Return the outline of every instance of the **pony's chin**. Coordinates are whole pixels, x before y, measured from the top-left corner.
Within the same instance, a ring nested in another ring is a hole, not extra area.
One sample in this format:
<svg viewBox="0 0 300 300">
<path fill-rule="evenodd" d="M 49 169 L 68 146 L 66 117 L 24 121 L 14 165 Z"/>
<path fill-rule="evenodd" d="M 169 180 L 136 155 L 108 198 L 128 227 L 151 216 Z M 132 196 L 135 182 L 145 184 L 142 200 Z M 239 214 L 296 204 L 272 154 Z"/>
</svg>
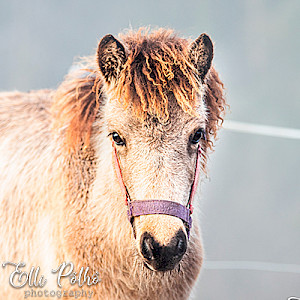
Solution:
<svg viewBox="0 0 300 300">
<path fill-rule="evenodd" d="M 154 272 L 166 272 L 170 271 L 169 272 L 173 270 L 174 268 L 175 270 L 176 264 L 175 266 L 171 266 L 160 268 L 157 269 L 152 266 L 151 264 L 147 263 L 147 261 L 144 261 L 144 266 L 148 269 Z"/>
<path fill-rule="evenodd" d="M 149 264 L 145 261 L 144 262 L 144 266 L 148 269 L 155 272 L 156 270 Z"/>
</svg>

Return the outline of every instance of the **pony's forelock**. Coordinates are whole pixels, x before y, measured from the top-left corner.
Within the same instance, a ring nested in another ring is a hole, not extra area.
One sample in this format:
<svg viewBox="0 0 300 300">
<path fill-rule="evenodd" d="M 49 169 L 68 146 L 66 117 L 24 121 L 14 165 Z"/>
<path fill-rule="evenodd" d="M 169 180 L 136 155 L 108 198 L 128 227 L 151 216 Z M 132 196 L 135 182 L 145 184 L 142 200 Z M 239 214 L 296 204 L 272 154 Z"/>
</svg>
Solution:
<svg viewBox="0 0 300 300">
<path fill-rule="evenodd" d="M 142 28 L 138 32 L 130 31 L 125 35 L 120 35 L 121 40 L 126 46 L 128 54 L 127 60 L 120 75 L 120 77 L 113 89 L 114 97 L 120 100 L 126 108 L 131 105 L 136 115 L 143 120 L 146 118 L 147 114 L 157 117 L 162 123 L 167 121 L 169 117 L 168 104 L 169 100 L 168 95 L 173 94 L 177 102 L 184 111 L 191 114 L 195 114 L 195 104 L 200 92 L 201 85 L 195 67 L 189 60 L 189 47 L 190 43 L 185 39 L 180 38 L 171 30 L 162 29 L 152 32 Z"/>
</svg>

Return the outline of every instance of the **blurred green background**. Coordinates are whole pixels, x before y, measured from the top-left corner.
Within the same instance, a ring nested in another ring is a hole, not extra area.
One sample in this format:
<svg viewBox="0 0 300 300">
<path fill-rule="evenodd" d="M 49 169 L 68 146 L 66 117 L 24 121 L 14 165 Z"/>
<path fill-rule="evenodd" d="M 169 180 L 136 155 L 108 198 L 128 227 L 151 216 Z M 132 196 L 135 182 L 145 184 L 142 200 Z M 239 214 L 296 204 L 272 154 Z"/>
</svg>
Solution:
<svg viewBox="0 0 300 300">
<path fill-rule="evenodd" d="M 6 1 L 0 2 L 0 90 L 17 90 L 25 91 L 42 88 L 56 88 L 68 71 L 75 57 L 93 54 L 101 37 L 108 33 L 116 34 L 129 27 L 136 28 L 143 26 L 175 28 L 183 36 L 195 38 L 203 32 L 209 33 L 215 44 L 214 64 L 225 84 L 227 97 L 231 110 L 226 119 L 236 121 L 274 126 L 274 136 L 259 135 L 225 129 L 220 133 L 215 152 L 209 159 L 210 178 L 202 183 L 201 212 L 200 218 L 206 255 L 206 262 L 191 299 L 219 299 L 234 300 L 273 299 L 277 300 L 286 299 L 290 296 L 300 296 L 300 139 L 276 138 L 277 126 L 300 129 L 300 88 L 300 0 L 277 1 L 237 0 L 219 1 L 163 0 L 141 1 L 132 0 L 122 1 L 34 0 L 18 1 L 14 0 Z"/>
</svg>

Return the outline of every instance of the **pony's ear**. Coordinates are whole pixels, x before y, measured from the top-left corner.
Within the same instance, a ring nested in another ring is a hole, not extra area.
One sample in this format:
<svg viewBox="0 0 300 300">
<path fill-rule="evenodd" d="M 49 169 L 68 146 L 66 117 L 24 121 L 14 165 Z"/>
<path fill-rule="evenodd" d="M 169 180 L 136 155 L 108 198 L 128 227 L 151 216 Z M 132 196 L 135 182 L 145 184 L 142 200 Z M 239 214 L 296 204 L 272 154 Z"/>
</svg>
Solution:
<svg viewBox="0 0 300 300">
<path fill-rule="evenodd" d="M 209 36 L 203 33 L 191 44 L 190 51 L 190 57 L 191 61 L 194 65 L 198 71 L 201 79 L 203 81 L 205 77 L 211 66 L 211 64 L 213 57 L 213 45 L 211 40 Z"/>
<path fill-rule="evenodd" d="M 109 33 L 108 35 L 104 36 L 100 42 L 98 46 L 97 56 L 98 60 L 98 64 L 101 72 L 108 83 L 110 83 L 117 80 L 125 62 L 126 58 L 125 50 L 122 44 Z"/>
</svg>

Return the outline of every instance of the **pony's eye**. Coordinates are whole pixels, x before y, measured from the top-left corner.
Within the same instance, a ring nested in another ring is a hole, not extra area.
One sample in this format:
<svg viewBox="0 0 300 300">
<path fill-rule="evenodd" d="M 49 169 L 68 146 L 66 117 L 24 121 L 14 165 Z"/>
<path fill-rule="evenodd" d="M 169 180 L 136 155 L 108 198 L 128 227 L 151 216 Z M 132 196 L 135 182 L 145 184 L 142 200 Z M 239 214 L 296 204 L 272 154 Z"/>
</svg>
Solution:
<svg viewBox="0 0 300 300">
<path fill-rule="evenodd" d="M 198 129 L 192 136 L 191 134 L 190 141 L 192 144 L 196 144 L 199 143 L 200 139 L 203 138 L 203 139 L 205 138 L 205 134 L 203 129 Z"/>
<path fill-rule="evenodd" d="M 125 145 L 125 141 L 121 138 L 117 132 L 114 132 L 110 135 L 112 135 L 112 138 L 115 143 L 120 146 L 124 146 Z"/>
</svg>

